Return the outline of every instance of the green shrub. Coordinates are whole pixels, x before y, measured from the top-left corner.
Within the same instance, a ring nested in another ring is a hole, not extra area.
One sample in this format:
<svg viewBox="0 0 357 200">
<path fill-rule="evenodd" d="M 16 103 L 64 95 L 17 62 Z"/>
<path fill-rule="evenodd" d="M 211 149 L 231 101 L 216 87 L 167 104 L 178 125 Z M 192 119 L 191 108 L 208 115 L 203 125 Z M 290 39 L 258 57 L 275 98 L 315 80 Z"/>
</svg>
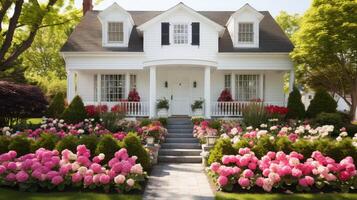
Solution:
<svg viewBox="0 0 357 200">
<path fill-rule="evenodd" d="M 285 153 L 289 153 L 293 151 L 292 146 L 292 142 L 287 138 L 289 137 L 283 136 L 282 137 L 278 137 L 276 140 L 276 147 L 277 151 L 283 151 Z"/>
<path fill-rule="evenodd" d="M 140 125 L 141 127 L 150 125 L 152 121 L 149 119 L 142 119 L 140 123 Z"/>
<path fill-rule="evenodd" d="M 90 135 L 85 135 L 80 138 L 78 142 L 78 144 L 83 145 L 85 145 L 90 151 L 92 156 L 93 156 L 96 150 L 96 149 L 99 139 L 96 135 L 92 134 Z"/>
<path fill-rule="evenodd" d="M 209 127 L 210 127 L 219 131 L 221 130 L 221 122 L 218 120 L 213 120 L 209 122 Z"/>
<path fill-rule="evenodd" d="M 121 149 L 117 141 L 113 136 L 108 134 L 101 137 L 97 145 L 95 153 L 97 155 L 101 153 L 103 153 L 105 156 L 105 160 L 104 158 L 103 163 L 107 163 L 108 161 L 114 157 L 115 152 L 116 152 Z"/>
<path fill-rule="evenodd" d="M 250 148 L 249 141 L 249 139 L 245 138 L 243 138 L 237 142 L 233 145 L 233 148 L 238 152 L 239 149 L 242 148 L 246 148 L 246 147 Z"/>
<path fill-rule="evenodd" d="M 67 107 L 63 113 L 62 118 L 68 123 L 78 123 L 82 121 L 87 118 L 87 113 L 84 106 L 82 99 L 78 96 L 76 96 L 72 101 L 68 107 Z"/>
<path fill-rule="evenodd" d="M 66 149 L 67 149 L 75 153 L 77 148 L 78 142 L 78 138 L 76 136 L 70 135 L 63 138 L 57 143 L 56 148 L 59 152 L 61 152 Z"/>
<path fill-rule="evenodd" d="M 357 134 L 357 125 L 352 124 L 348 124 L 346 127 L 348 134 L 350 137 L 354 137 L 355 134 Z"/>
<path fill-rule="evenodd" d="M 261 157 L 265 155 L 270 151 L 277 151 L 277 149 L 278 149 L 274 140 L 270 140 L 270 136 L 266 135 L 267 136 L 263 136 L 260 138 L 259 139 L 256 144 L 252 149 L 252 151 L 256 153 L 257 157 Z M 249 145 L 245 146 L 243 147 L 249 147 Z M 239 149 L 240 148 L 236 149 L 239 150 Z M 247 144 L 249 144 L 248 142 Z"/>
<path fill-rule="evenodd" d="M 156 108 L 159 110 L 162 109 L 167 109 L 168 111 L 169 107 L 169 103 L 168 99 L 164 98 L 157 100 Z"/>
<path fill-rule="evenodd" d="M 224 155 L 233 155 L 237 154 L 237 152 L 233 147 L 231 143 L 230 139 L 223 139 L 221 138 L 220 140 L 219 138 L 214 146 L 212 150 L 211 148 L 210 154 L 208 160 L 208 165 L 212 164 L 214 162 L 220 162 L 221 164 L 221 160 L 223 156 Z"/>
<path fill-rule="evenodd" d="M 288 107 L 287 105 L 288 111 L 288 112 L 286 116 L 287 119 L 304 119 L 305 115 L 305 107 L 301 100 L 301 95 L 299 91 L 295 86 L 293 90 L 289 95 L 288 102 Z"/>
<path fill-rule="evenodd" d="M 243 116 L 243 121 L 246 126 L 252 126 L 256 128 L 260 126 L 260 124 L 268 122 L 267 121 L 267 113 L 265 108 L 263 104 L 258 102 L 253 102 L 248 105 L 244 107 L 242 112 Z"/>
<path fill-rule="evenodd" d="M 332 113 L 336 112 L 337 104 L 335 100 L 333 98 L 327 91 L 323 90 L 318 90 L 316 93 L 307 110 L 307 115 L 309 118 L 313 118 L 317 116 L 318 114 L 323 112 L 328 113 Z"/>
<path fill-rule="evenodd" d="M 194 125 L 199 125 L 203 120 L 204 122 L 204 118 L 202 117 L 192 117 L 192 119 L 191 120 Z"/>
<path fill-rule="evenodd" d="M 57 93 L 53 99 L 46 112 L 47 117 L 56 118 L 60 118 L 65 109 L 65 98 L 63 93 Z"/>
<path fill-rule="evenodd" d="M 49 133 L 42 133 L 40 137 L 40 138 L 37 139 L 33 146 L 33 149 L 31 150 L 35 151 L 40 148 L 44 148 L 48 150 L 52 150 L 55 149 L 56 144 L 59 140 L 59 137 L 53 134 Z"/>
<path fill-rule="evenodd" d="M 8 147 L 10 143 L 10 137 L 6 136 L 0 136 L 0 154 L 1 154 L 5 153 L 9 151 Z"/>
<path fill-rule="evenodd" d="M 150 170 L 151 166 L 149 153 L 146 150 L 142 145 L 141 142 L 140 138 L 134 133 L 130 132 L 132 133 L 128 133 L 128 135 L 123 139 L 124 146 L 127 150 L 129 155 L 132 156 L 137 156 L 138 158 L 137 162 L 141 164 L 144 170 L 146 171 Z"/>
<path fill-rule="evenodd" d="M 293 150 L 304 155 L 304 158 L 307 158 L 311 156 L 314 151 L 316 151 L 317 145 L 318 144 L 314 142 L 309 140 L 298 140 L 292 144 L 292 148 L 295 149 Z"/>
<path fill-rule="evenodd" d="M 17 136 L 13 138 L 12 137 L 10 143 L 8 147 L 8 150 L 13 150 L 17 152 L 17 157 L 22 156 L 31 152 L 31 143 L 30 139 L 29 139 L 25 136 Z"/>
<path fill-rule="evenodd" d="M 327 139 L 321 139 L 316 141 L 316 150 L 320 151 L 321 152 L 325 155 L 330 157 L 336 160 L 337 161 L 339 161 L 348 156 L 352 156 L 356 164 L 356 162 L 357 156 L 355 147 L 353 146 L 351 138 L 346 138 L 339 142 L 336 142 L 336 140 L 329 138 L 325 138 Z"/>
<path fill-rule="evenodd" d="M 101 114 L 102 122 L 105 128 L 112 132 L 116 132 L 120 130 L 120 127 L 118 125 L 119 121 L 125 117 L 119 112 L 106 112 Z"/>
<path fill-rule="evenodd" d="M 166 118 L 159 118 L 158 120 L 161 124 L 162 126 L 167 127 L 168 121 L 168 119 Z"/>
<path fill-rule="evenodd" d="M 321 112 L 323 113 L 319 113 L 314 120 L 313 120 L 315 124 L 320 126 L 327 125 L 333 125 L 334 127 L 333 136 L 338 136 L 338 135 L 340 131 L 339 131 L 344 125 L 342 117 L 340 113 L 327 113 Z"/>
</svg>

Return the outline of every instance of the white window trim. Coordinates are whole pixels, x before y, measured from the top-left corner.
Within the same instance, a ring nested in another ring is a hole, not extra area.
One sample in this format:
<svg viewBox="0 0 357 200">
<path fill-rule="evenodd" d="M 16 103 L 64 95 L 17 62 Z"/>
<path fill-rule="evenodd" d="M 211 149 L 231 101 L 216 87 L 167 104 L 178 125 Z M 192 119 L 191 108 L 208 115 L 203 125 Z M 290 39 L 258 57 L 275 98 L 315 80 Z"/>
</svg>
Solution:
<svg viewBox="0 0 357 200">
<path fill-rule="evenodd" d="M 170 44 L 176 46 L 191 46 L 192 40 L 192 23 L 182 22 L 183 23 L 179 22 L 174 22 L 176 23 L 170 23 Z M 174 43 L 174 26 L 176 25 L 187 25 L 188 29 L 188 34 L 187 38 L 188 36 L 187 44 L 178 44 Z"/>
<path fill-rule="evenodd" d="M 125 36 L 124 27 L 124 23 L 120 21 L 109 21 L 108 20 L 107 25 L 109 29 L 109 23 L 121 23 L 123 27 L 122 26 L 123 30 L 122 29 L 123 33 L 123 40 L 121 41 L 109 41 L 109 31 L 107 28 L 107 43 L 112 44 L 123 44 L 124 42 L 124 34 Z"/>
<path fill-rule="evenodd" d="M 255 40 L 254 35 L 255 35 L 254 24 L 253 22 L 239 22 L 238 25 L 238 37 L 237 35 L 238 39 L 238 43 L 245 44 L 250 44 L 254 43 Z M 253 35 L 252 37 L 252 41 L 240 41 L 240 33 L 239 28 L 241 24 L 251 24 L 252 26 Z"/>
<path fill-rule="evenodd" d="M 126 99 L 127 90 L 126 86 L 127 86 L 126 79 L 126 77 L 127 79 L 126 74 L 118 73 L 120 74 L 100 74 L 100 91 L 99 89 L 100 97 L 100 102 L 117 102 L 121 99 L 115 100 L 112 101 L 107 99 L 108 98 L 103 98 L 106 96 L 102 96 L 106 94 L 104 91 L 101 90 L 106 86 L 102 84 L 102 81 L 105 81 L 109 79 L 102 79 L 103 77 L 101 76 L 117 75 L 121 75 L 124 79 L 124 84 L 123 88 L 124 90 L 122 99 L 124 99 Z M 98 93 L 97 94 L 99 97 Z"/>
<path fill-rule="evenodd" d="M 255 21 L 237 21 L 235 25 L 235 44 L 236 44 L 235 46 L 239 48 L 259 48 L 259 22 Z M 240 42 L 239 39 L 239 24 L 242 23 L 249 23 L 253 24 L 253 42 Z"/>
<path fill-rule="evenodd" d="M 103 25 L 102 32 L 102 36 L 103 46 L 106 47 L 127 47 L 128 45 L 128 30 L 127 24 L 123 21 L 119 21 L 111 20 L 109 21 L 105 21 Z M 117 23 L 122 23 L 123 25 L 123 41 L 121 42 L 110 42 L 108 36 L 108 24 L 112 22 Z"/>
<path fill-rule="evenodd" d="M 257 93 L 256 99 L 262 99 L 263 101 L 263 95 L 264 90 L 263 81 L 263 74 L 261 73 L 236 73 L 238 74 L 234 74 L 235 79 L 234 84 L 235 91 L 235 95 L 236 96 L 232 97 L 238 101 L 249 101 L 253 99 L 249 99 L 245 100 L 239 99 L 239 95 L 241 91 L 240 91 L 238 86 L 239 78 L 237 78 L 241 75 L 244 75 L 257 76 L 258 85 L 257 83 L 256 88 L 256 95 Z"/>
</svg>

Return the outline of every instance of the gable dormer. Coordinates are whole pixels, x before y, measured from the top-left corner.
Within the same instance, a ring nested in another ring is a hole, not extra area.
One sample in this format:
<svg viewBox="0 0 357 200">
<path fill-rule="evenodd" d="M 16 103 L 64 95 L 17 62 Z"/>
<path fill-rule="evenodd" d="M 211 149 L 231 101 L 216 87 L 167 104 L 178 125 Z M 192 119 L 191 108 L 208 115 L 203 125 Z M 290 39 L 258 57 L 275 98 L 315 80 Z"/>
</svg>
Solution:
<svg viewBox="0 0 357 200">
<path fill-rule="evenodd" d="M 236 48 L 259 48 L 259 27 L 260 21 L 265 17 L 263 15 L 248 4 L 245 4 L 244 6 L 232 14 L 227 23 L 228 30 L 233 42 L 233 46 Z"/>
<path fill-rule="evenodd" d="M 132 29 L 134 25 L 134 22 L 130 14 L 116 3 L 114 3 L 109 7 L 98 14 L 98 19 L 100 20 L 102 27 L 102 43 L 103 47 L 128 47 L 129 40 Z"/>
</svg>

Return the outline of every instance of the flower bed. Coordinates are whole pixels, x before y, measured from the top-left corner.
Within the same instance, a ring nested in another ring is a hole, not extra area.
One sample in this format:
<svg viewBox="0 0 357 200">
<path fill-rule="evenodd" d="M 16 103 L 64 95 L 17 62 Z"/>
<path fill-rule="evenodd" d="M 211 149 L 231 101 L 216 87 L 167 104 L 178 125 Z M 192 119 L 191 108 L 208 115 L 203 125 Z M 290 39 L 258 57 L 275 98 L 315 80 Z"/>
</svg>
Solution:
<svg viewBox="0 0 357 200">
<path fill-rule="evenodd" d="M 260 188 L 267 192 L 280 189 L 285 190 L 307 191 L 316 190 L 321 191 L 327 188 L 346 192 L 355 187 L 357 183 L 357 172 L 352 157 L 347 157 L 338 162 L 331 158 L 323 155 L 316 150 L 309 158 L 305 159 L 303 155 L 296 152 L 292 152 L 288 155 L 281 151 L 277 152 L 269 152 L 259 159 L 249 148 L 241 148 L 238 155 L 225 155 L 222 159 L 223 164 L 217 163 L 212 163 L 209 171 L 220 190 L 226 190 L 231 191 L 235 186 L 245 190 Z"/>
<path fill-rule="evenodd" d="M 107 163 L 102 163 L 105 157 L 105 154 L 100 154 L 90 159 L 91 155 L 90 150 L 87 149 L 85 145 L 78 145 L 76 154 L 66 149 L 60 153 L 56 150 L 46 150 L 42 148 L 38 149 L 35 153 L 30 153 L 17 158 L 17 151 L 11 151 L 0 155 L 0 185 L 14 187 L 18 187 L 22 190 L 28 191 L 47 190 L 63 190 L 68 187 L 82 189 L 87 189 L 92 190 L 101 189 L 107 192 L 114 191 L 121 193 L 141 188 L 140 184 L 144 181 L 146 174 L 140 164 L 136 164 L 137 156 L 129 157 L 127 150 L 123 148 L 116 152 L 114 157 Z"/>
</svg>

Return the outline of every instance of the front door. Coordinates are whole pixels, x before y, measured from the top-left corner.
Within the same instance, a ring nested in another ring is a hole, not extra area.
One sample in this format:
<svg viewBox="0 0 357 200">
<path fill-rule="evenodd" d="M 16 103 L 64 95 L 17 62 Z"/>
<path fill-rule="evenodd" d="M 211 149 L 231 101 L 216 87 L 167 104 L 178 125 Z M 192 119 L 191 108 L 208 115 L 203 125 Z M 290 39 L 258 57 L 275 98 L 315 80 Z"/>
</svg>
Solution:
<svg viewBox="0 0 357 200">
<path fill-rule="evenodd" d="M 184 76 L 182 72 L 177 72 L 179 73 L 175 73 L 170 76 L 172 82 L 171 85 L 171 102 L 170 106 L 172 115 L 188 115 L 190 114 L 189 107 L 190 107 L 189 102 L 190 97 L 189 78 Z"/>
</svg>

